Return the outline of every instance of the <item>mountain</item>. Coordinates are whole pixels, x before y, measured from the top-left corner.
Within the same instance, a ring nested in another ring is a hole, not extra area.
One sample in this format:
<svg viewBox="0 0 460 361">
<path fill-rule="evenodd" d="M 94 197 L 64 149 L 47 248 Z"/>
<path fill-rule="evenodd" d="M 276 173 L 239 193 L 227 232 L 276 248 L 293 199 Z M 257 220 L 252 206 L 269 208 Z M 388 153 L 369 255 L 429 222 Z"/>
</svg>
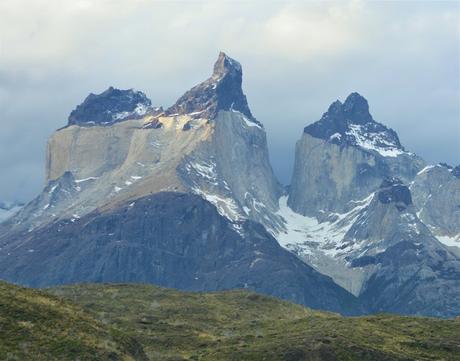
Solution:
<svg viewBox="0 0 460 361">
<path fill-rule="evenodd" d="M 24 205 L 23 203 L 19 202 L 0 202 L 0 223 L 1 223 L 16 214 Z"/>
<path fill-rule="evenodd" d="M 163 191 L 174 191 L 198 194 L 215 205 L 230 220 L 249 219 L 278 228 L 281 221 L 274 214 L 278 207 L 278 198 L 283 190 L 275 178 L 269 160 L 265 130 L 260 123 L 251 115 L 241 88 L 242 76 L 241 65 L 221 52 L 216 62 L 211 78 L 193 88 L 180 98 L 176 104 L 163 113 L 159 107 L 142 115 L 132 112 L 137 103 L 150 107 L 151 101 L 145 99 L 145 94 L 131 90 L 123 91 L 111 88 L 99 95 L 91 95 L 71 113 L 67 126 L 56 131 L 48 141 L 46 181 L 47 185 L 42 194 L 26 206 L 10 223 L 8 230 L 30 230 L 58 219 L 81 217 L 100 207 L 113 208 L 123 202 Z M 129 116 L 118 117 L 116 122 L 103 118 L 108 114 L 121 113 Z"/>
<path fill-rule="evenodd" d="M 318 121 L 306 126 L 296 146 L 295 162 L 291 185 L 285 190 L 276 180 L 269 161 L 266 135 L 263 125 L 251 112 L 242 88 L 242 66 L 235 60 L 220 52 L 209 78 L 190 89 L 170 107 L 154 107 L 144 93 L 133 90 L 120 90 L 112 87 L 100 94 L 91 94 L 70 114 L 67 125 L 52 134 L 47 145 L 46 185 L 39 195 L 0 225 L 0 279 L 36 287 L 85 282 L 141 282 L 194 291 L 212 291 L 236 288 L 246 288 L 315 308 L 348 314 L 380 312 L 447 317 L 460 315 L 460 182 L 460 169 L 444 165 L 432 166 L 403 147 L 396 132 L 373 119 L 366 99 L 358 93 L 349 94 L 344 103 L 336 100 Z"/>
<path fill-rule="evenodd" d="M 148 360 L 140 343 L 126 332 L 116 329 L 86 312 L 80 306 L 45 292 L 20 287 L 0 281 L 0 317 L 1 321 L 0 336 L 0 360 L 28 360 L 45 361 L 70 360 L 121 361 Z"/>
<path fill-rule="evenodd" d="M 322 273 L 330 276 L 339 284 L 357 296 L 371 312 L 390 312 L 448 317 L 460 314 L 460 259 L 456 250 L 441 243 L 432 232 L 434 227 L 450 235 L 456 235 L 458 219 L 457 178 L 452 175 L 452 171 L 441 167 L 437 177 L 431 174 L 425 175 L 432 167 L 424 166 L 425 162 L 402 147 L 396 132 L 373 120 L 370 114 L 367 101 L 357 93 L 352 93 L 343 104 L 338 101 L 332 104 L 320 120 L 306 127 L 296 149 L 295 168 L 288 197 L 281 197 L 279 214 L 285 221 L 285 230 L 272 232 L 282 245 L 296 254 Z M 433 196 L 434 202 L 426 201 Z M 413 202 L 412 192 L 416 195 Z"/>
<path fill-rule="evenodd" d="M 351 93 L 343 104 L 339 101 L 334 102 L 320 120 L 306 127 L 301 138 L 296 145 L 295 161 L 288 202 L 289 207 L 301 215 L 318 216 L 323 212 L 336 212 L 341 213 L 352 210 L 354 202 L 363 200 L 373 191 L 377 189 L 384 178 L 394 176 L 408 183 L 426 164 L 423 160 L 403 148 L 395 131 L 375 121 L 370 114 L 367 100 L 357 93 Z"/>
<path fill-rule="evenodd" d="M 100 119 L 100 115 L 131 111 L 144 96 L 139 92 L 109 90 L 99 95 L 91 95 L 70 115 L 68 125 L 55 132 L 48 141 L 47 160 L 47 184 L 42 193 L 0 228 L 0 276 L 9 281 L 34 287 L 79 282 L 150 282 L 165 286 L 198 291 L 245 287 L 313 307 L 351 314 L 365 312 L 355 297 L 278 245 L 275 238 L 263 228 L 277 229 L 282 226 L 282 219 L 277 215 L 278 199 L 282 192 L 270 166 L 265 132 L 262 125 L 251 115 L 242 88 L 242 69 L 238 62 L 220 52 L 211 77 L 184 94 L 172 107 L 161 113 L 147 112 L 144 116 L 120 117 L 115 121 Z"/>
</svg>

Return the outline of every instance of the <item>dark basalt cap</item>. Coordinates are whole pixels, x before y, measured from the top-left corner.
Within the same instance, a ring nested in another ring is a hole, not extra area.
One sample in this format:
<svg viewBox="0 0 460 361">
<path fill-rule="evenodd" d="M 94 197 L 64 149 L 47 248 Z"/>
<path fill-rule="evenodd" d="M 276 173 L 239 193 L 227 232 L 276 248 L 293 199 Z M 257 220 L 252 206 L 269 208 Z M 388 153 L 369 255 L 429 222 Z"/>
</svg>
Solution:
<svg viewBox="0 0 460 361">
<path fill-rule="evenodd" d="M 394 203 L 398 210 L 401 211 L 405 209 L 408 206 L 412 204 L 412 200 L 410 191 L 408 187 L 403 184 L 401 180 L 395 177 L 390 177 L 384 179 L 379 188 L 378 193 L 378 200 L 383 204 L 387 204 Z"/>
<path fill-rule="evenodd" d="M 456 166 L 456 167 L 451 170 L 453 171 L 451 171 L 454 176 L 458 178 L 460 178 L 460 165 Z"/>
<path fill-rule="evenodd" d="M 132 90 L 134 89 L 123 90 L 112 87 L 99 94 L 89 94 L 83 102 L 72 111 L 68 119 L 68 125 L 79 124 L 108 124 L 123 120 L 122 116 L 117 118 L 117 114 L 130 113 L 134 112 L 137 106 L 141 105 L 147 108 L 151 108 L 151 102 L 143 92 Z"/>
<path fill-rule="evenodd" d="M 175 104 L 165 111 L 166 115 L 183 114 L 191 114 L 195 117 L 214 119 L 220 110 L 228 111 L 231 110 L 237 111 L 245 115 L 251 121 L 260 125 L 260 124 L 252 115 L 248 105 L 246 97 L 242 90 L 242 68 L 239 62 L 231 58 L 221 51 L 214 65 L 213 72 L 210 78 L 195 86 L 178 99 Z"/>
<path fill-rule="evenodd" d="M 343 105 L 343 112 L 348 119 L 357 124 L 362 124 L 374 121 L 369 111 L 369 106 L 367 100 L 357 92 L 352 92 L 346 99 Z"/>
</svg>

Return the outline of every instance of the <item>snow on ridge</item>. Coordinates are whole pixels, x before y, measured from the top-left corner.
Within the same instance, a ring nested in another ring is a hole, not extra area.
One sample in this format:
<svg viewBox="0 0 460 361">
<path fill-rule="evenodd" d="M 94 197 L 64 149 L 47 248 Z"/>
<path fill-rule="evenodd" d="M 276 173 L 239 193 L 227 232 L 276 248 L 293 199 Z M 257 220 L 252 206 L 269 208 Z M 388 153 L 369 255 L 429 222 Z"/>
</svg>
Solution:
<svg viewBox="0 0 460 361">
<path fill-rule="evenodd" d="M 79 179 L 75 180 L 75 183 L 80 183 L 85 182 L 91 180 L 96 180 L 100 178 L 98 177 L 86 177 L 88 178 Z"/>
<path fill-rule="evenodd" d="M 356 124 L 350 124 L 349 129 L 345 134 L 352 136 L 355 140 L 356 144 L 357 145 L 364 149 L 375 151 L 381 155 L 385 157 L 396 157 L 402 154 L 407 153 L 397 147 L 397 145 L 386 139 L 386 133 L 382 132 L 369 134 L 364 133 L 362 127 Z"/>
<path fill-rule="evenodd" d="M 340 140 L 342 135 L 339 133 L 335 133 L 329 137 L 329 140 L 333 140 L 336 139 Z"/>
<path fill-rule="evenodd" d="M 420 175 L 430 170 L 431 169 L 437 167 L 434 165 L 429 165 L 425 167 L 416 174 L 419 175 Z"/>
<path fill-rule="evenodd" d="M 202 190 L 196 187 L 192 188 L 192 192 L 200 196 L 215 206 L 220 214 L 228 219 L 232 221 L 237 221 L 243 219 L 238 206 L 235 201 L 231 198 L 220 195 L 209 193 Z"/>
</svg>

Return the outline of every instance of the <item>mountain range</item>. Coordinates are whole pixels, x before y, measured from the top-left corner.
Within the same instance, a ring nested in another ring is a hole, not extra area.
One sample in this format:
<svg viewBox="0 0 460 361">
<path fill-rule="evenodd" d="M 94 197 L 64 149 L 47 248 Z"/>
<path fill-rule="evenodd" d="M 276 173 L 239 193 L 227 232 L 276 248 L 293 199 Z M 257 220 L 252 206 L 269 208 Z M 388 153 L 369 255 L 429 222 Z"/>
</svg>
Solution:
<svg viewBox="0 0 460 361">
<path fill-rule="evenodd" d="M 294 169 L 290 186 L 285 188 L 277 181 L 270 164 L 264 124 L 252 114 L 242 88 L 242 66 L 235 60 L 221 52 L 209 78 L 188 91 L 169 108 L 154 105 L 143 92 L 110 88 L 100 94 L 91 94 L 70 113 L 67 125 L 52 134 L 47 145 L 46 186 L 39 195 L 0 224 L 0 278 L 19 284 L 37 287 L 84 282 L 143 282 L 185 290 L 204 291 L 246 288 L 315 308 L 351 315 L 380 312 L 445 317 L 460 315 L 460 168 L 444 164 L 430 165 L 420 157 L 404 148 L 396 132 L 373 119 L 366 99 L 358 93 L 351 93 L 344 102 L 335 101 L 319 120 L 305 127 L 296 145 Z"/>
</svg>

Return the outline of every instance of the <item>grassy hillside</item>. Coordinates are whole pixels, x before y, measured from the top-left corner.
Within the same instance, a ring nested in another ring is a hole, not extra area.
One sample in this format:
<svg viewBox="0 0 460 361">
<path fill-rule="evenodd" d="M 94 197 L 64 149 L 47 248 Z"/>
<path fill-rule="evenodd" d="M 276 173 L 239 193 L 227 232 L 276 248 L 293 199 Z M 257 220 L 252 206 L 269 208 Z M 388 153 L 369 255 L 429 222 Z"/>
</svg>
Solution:
<svg viewBox="0 0 460 361">
<path fill-rule="evenodd" d="M 113 361 L 144 360 L 142 348 L 136 341 L 117 330 L 98 321 L 78 306 L 54 296 L 38 291 L 15 286 L 0 281 L 0 360 L 5 361 L 13 360 L 22 361 L 32 360 L 36 361 L 67 360 L 108 360 Z"/>
<path fill-rule="evenodd" d="M 52 289 L 48 291 L 80 305 L 102 322 L 124 332 L 141 343 L 150 360 L 271 360 L 438 360 L 460 360 L 460 320 L 444 320 L 383 315 L 354 318 L 345 318 L 335 314 L 314 311 L 272 298 L 243 291 L 234 291 L 204 294 L 183 292 L 143 285 L 79 285 Z"/>
</svg>

